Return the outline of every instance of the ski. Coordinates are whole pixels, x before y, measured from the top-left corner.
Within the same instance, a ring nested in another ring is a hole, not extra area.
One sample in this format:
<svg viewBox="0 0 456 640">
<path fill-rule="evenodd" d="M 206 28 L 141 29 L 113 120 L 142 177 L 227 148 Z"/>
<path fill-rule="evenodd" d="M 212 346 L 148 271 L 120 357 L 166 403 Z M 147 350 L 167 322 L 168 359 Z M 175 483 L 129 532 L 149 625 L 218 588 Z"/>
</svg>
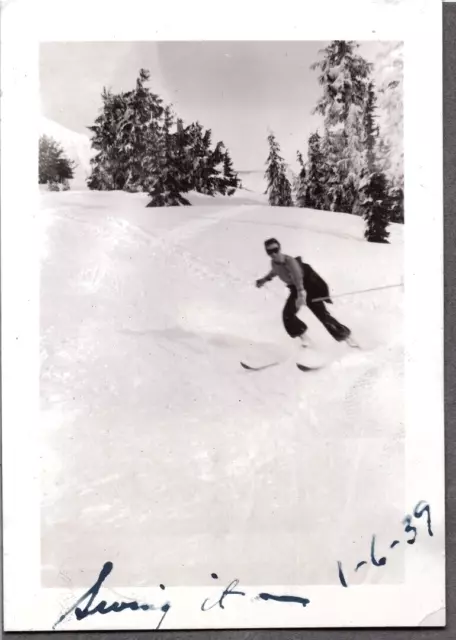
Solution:
<svg viewBox="0 0 456 640">
<path fill-rule="evenodd" d="M 276 366 L 280 363 L 278 362 L 274 362 L 259 366 L 254 367 L 247 364 L 241 361 L 240 363 L 243 368 L 249 371 L 260 371 L 271 367 Z"/>
<path fill-rule="evenodd" d="M 270 362 L 266 364 L 258 366 L 252 366 L 242 361 L 240 363 L 243 368 L 248 371 L 261 371 L 282 364 L 289 361 L 289 357 L 281 361 L 281 360 Z M 322 364 L 308 365 L 299 363 L 295 363 L 298 369 L 304 372 L 309 372 L 319 370 L 326 366 L 330 364 L 333 360 L 331 360 Z M 362 350 L 361 346 L 351 338 L 349 343 L 347 340 L 347 345 L 350 351 L 353 350 Z M 312 351 L 312 349 L 307 345 L 300 345 L 300 348 L 304 348 L 307 350 Z"/>
<path fill-rule="evenodd" d="M 304 372 L 308 372 L 315 371 L 322 368 L 322 365 L 312 366 L 308 366 L 300 363 L 296 363 L 297 368 L 302 371 Z"/>
<path fill-rule="evenodd" d="M 252 366 L 245 363 L 241 361 L 240 363 L 243 368 L 248 371 L 260 371 L 276 366 L 280 364 L 280 362 L 276 362 L 270 363 L 264 365 L 256 366 Z M 300 363 L 296 363 L 296 365 L 301 371 L 308 372 L 317 370 L 322 368 L 322 366 L 308 366 Z"/>
</svg>

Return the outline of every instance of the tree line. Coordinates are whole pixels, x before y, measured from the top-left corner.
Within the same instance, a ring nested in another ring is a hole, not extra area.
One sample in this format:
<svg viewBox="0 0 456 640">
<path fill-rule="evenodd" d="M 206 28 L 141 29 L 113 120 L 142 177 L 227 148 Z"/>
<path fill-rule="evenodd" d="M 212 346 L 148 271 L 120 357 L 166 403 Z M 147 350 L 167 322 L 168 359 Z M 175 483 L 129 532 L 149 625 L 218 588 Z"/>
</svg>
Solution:
<svg viewBox="0 0 456 640">
<path fill-rule="evenodd" d="M 372 66 L 356 52 L 359 45 L 352 41 L 334 41 L 322 51 L 323 57 L 311 66 L 319 72 L 318 80 L 323 92 L 313 112 L 323 116 L 323 134 L 313 131 L 308 140 L 307 159 L 304 163 L 301 151 L 296 152 L 300 172 L 291 183 L 287 175 L 287 166 L 280 154 L 280 147 L 273 133 L 268 136 L 269 150 L 266 173 L 268 198 L 271 205 L 303 207 L 361 215 L 366 221 L 365 238 L 374 242 L 386 242 L 389 235 L 387 228 L 390 222 L 404 223 L 403 186 L 403 173 L 389 176 L 386 170 L 390 150 L 387 141 L 383 139 L 377 121 L 377 97 L 375 84 L 372 78 Z"/>
<path fill-rule="evenodd" d="M 310 67 L 318 72 L 318 81 L 322 91 L 313 112 L 323 118 L 322 132 L 315 131 L 308 137 L 305 161 L 301 151 L 297 151 L 298 173 L 290 180 L 288 167 L 281 155 L 280 146 L 273 133 L 268 136 L 269 150 L 266 173 L 268 201 L 271 206 L 294 206 L 362 215 L 366 222 L 365 238 L 370 241 L 387 243 L 389 222 L 404 222 L 403 168 L 395 174 L 388 170 L 391 149 L 388 137 L 383 134 L 378 123 L 378 93 L 372 74 L 373 66 L 357 53 L 359 45 L 353 41 L 332 41 L 321 53 L 321 58 Z M 88 127 L 92 134 L 91 144 L 96 153 L 91 160 L 91 173 L 87 180 L 88 188 L 95 190 L 119 190 L 149 193 L 149 207 L 190 205 L 186 194 L 193 191 L 212 196 L 216 194 L 232 195 L 241 185 L 228 150 L 222 141 L 213 144 L 211 129 L 206 129 L 198 122 L 187 124 L 146 85 L 150 78 L 149 71 L 140 69 L 134 90 L 117 93 L 103 88 L 100 113 L 92 126 Z M 72 178 L 75 164 L 66 158 L 60 145 L 44 135 L 40 140 L 39 181 L 53 189 L 68 188 L 68 180 Z"/>
</svg>

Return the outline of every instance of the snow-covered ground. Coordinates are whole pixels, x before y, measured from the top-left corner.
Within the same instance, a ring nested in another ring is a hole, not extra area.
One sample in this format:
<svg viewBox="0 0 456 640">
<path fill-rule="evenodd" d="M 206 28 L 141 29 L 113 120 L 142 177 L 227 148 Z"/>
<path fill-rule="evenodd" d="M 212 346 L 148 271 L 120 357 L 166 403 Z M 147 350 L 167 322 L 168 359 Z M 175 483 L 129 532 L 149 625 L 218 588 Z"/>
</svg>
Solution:
<svg viewBox="0 0 456 640">
<path fill-rule="evenodd" d="M 363 221 L 354 216 L 310 210 L 266 207 L 263 196 L 241 191 L 234 198 L 193 197 L 194 207 L 149 209 L 145 195 L 73 191 L 42 194 L 41 375 L 43 458 L 42 561 L 44 586 L 89 586 L 105 561 L 113 560 L 116 585 L 208 584 L 214 570 L 227 583 L 237 577 L 245 584 L 337 584 L 337 559 L 349 565 L 368 558 L 371 534 L 388 544 L 403 515 L 404 469 L 402 287 L 334 299 L 331 312 L 352 330 L 365 349 L 356 351 L 335 343 L 306 308 L 301 312 L 319 349 L 299 357 L 331 359 L 332 365 L 306 375 L 296 369 L 296 345 L 284 334 L 280 314 L 288 291 L 277 281 L 258 291 L 253 282 L 270 268 L 262 244 L 271 235 L 281 240 L 285 251 L 309 261 L 330 284 L 333 294 L 400 283 L 403 275 L 403 228 L 394 226 L 390 245 L 372 245 L 362 239 Z M 392 582 L 401 580 L 403 565 L 397 562 L 380 570 L 371 567 L 351 576 L 351 582 Z M 257 374 L 244 371 L 238 361 L 266 362 L 278 356 L 285 362 Z"/>
</svg>

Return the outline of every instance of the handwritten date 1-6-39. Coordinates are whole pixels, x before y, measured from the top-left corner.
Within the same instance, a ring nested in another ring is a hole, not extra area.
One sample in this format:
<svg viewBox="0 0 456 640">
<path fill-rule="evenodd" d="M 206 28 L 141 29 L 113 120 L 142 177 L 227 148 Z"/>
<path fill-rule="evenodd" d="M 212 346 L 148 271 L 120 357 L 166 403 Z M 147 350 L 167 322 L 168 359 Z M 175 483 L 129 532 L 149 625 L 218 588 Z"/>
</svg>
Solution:
<svg viewBox="0 0 456 640">
<path fill-rule="evenodd" d="M 170 601 L 160 604 L 140 603 L 134 600 L 108 603 L 104 600 L 96 601 L 104 582 L 113 570 L 113 562 L 106 562 L 94 584 L 66 611 L 62 614 L 52 628 L 54 629 L 73 613 L 78 621 L 94 615 L 104 615 L 114 613 L 120 613 L 126 610 L 140 612 L 157 612 L 159 618 L 156 629 L 160 629 L 171 608 Z M 404 531 L 408 536 L 404 541 L 409 545 L 415 544 L 418 536 L 418 529 L 414 525 L 414 519 L 426 518 L 428 536 L 433 536 L 430 505 L 424 501 L 420 501 L 413 510 L 413 516 L 406 515 L 402 522 L 404 526 Z M 240 581 L 236 579 L 230 582 L 228 586 L 224 588 L 218 598 L 212 601 L 207 598 L 200 605 L 202 613 L 215 609 L 225 609 L 225 603 L 237 601 L 247 595 L 244 591 L 237 590 Z M 288 594 L 274 594 L 263 592 L 256 594 L 255 601 L 282 603 L 299 605 L 305 608 L 310 604 L 310 600 L 305 597 Z M 370 563 L 376 567 L 384 566 L 387 562 L 387 557 L 379 554 L 377 550 L 377 539 L 373 534 L 370 546 L 370 560 L 360 560 L 353 569 L 355 573 Z M 339 560 L 338 565 L 339 580 L 343 587 L 348 587 L 342 564 Z M 400 539 L 389 542 L 389 549 L 393 549 L 400 544 Z M 212 580 L 218 580 L 218 574 L 211 573 Z M 159 584 L 162 592 L 166 590 L 165 585 Z"/>
<path fill-rule="evenodd" d="M 416 541 L 418 533 L 417 527 L 413 526 L 413 518 L 419 519 L 426 515 L 427 527 L 428 536 L 433 536 L 431 520 L 431 510 L 429 504 L 424 501 L 420 501 L 415 507 L 413 511 L 413 516 L 406 515 L 402 522 L 404 526 L 404 532 L 412 536 L 406 539 L 406 544 L 413 545 Z M 370 564 L 376 567 L 384 566 L 387 562 L 387 556 L 378 556 L 376 549 L 377 542 L 374 534 L 371 539 L 370 554 Z M 348 585 L 342 564 L 339 560 L 338 562 L 338 573 L 340 582 L 343 587 L 348 587 Z M 354 570 L 356 572 L 369 563 L 365 560 L 358 562 Z M 401 541 L 395 540 L 389 544 L 390 549 L 394 549 Z"/>
</svg>

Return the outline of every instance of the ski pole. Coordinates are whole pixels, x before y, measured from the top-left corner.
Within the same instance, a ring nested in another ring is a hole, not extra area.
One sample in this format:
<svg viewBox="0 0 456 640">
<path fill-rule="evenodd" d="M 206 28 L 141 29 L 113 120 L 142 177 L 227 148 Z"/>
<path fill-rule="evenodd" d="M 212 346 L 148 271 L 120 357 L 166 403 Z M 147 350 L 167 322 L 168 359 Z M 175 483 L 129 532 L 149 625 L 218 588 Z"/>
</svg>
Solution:
<svg viewBox="0 0 456 640">
<path fill-rule="evenodd" d="M 369 289 L 361 290 L 339 294 L 326 296 L 327 297 L 321 297 L 312 299 L 312 302 L 317 302 L 329 300 L 329 299 L 342 297 L 350 295 L 354 295 L 363 293 L 392 288 L 403 286 L 403 282 L 399 284 L 386 285 L 384 286 L 371 288 Z"/>
</svg>

